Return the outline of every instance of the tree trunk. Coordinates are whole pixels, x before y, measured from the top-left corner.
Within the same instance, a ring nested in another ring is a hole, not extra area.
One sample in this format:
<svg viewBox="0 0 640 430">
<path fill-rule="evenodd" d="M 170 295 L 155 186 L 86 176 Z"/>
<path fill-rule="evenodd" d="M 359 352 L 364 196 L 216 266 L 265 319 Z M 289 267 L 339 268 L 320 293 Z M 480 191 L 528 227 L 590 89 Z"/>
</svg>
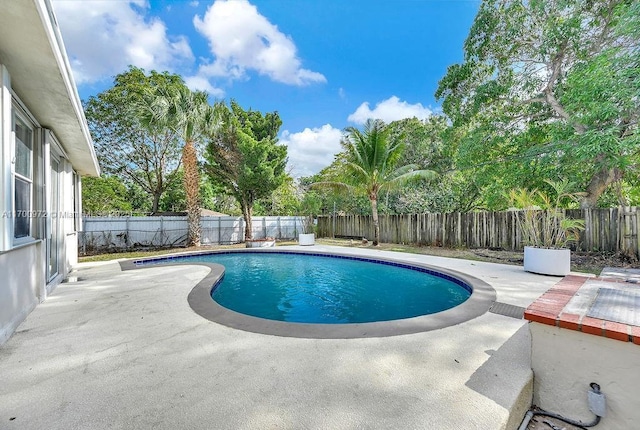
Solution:
<svg viewBox="0 0 640 430">
<path fill-rule="evenodd" d="M 200 222 L 199 179 L 199 173 L 197 159 L 197 154 L 193 141 L 186 141 L 183 150 L 183 157 L 184 178 L 183 183 L 186 197 L 188 229 L 187 238 L 187 246 L 200 246 L 201 237 Z"/>
<path fill-rule="evenodd" d="M 245 202 L 241 203 L 244 220 L 245 222 L 245 241 L 252 240 L 252 204 Z"/>
<path fill-rule="evenodd" d="M 372 216 L 374 227 L 374 233 L 373 246 L 378 246 L 379 244 L 380 233 L 379 228 L 379 223 L 377 205 L 377 196 L 369 196 L 372 210 Z"/>
<path fill-rule="evenodd" d="M 602 167 L 597 173 L 593 175 L 586 189 L 585 195 L 581 198 L 580 205 L 582 209 L 596 208 L 598 200 L 607 187 L 622 177 L 622 173 L 620 169 L 616 168 Z"/>
<path fill-rule="evenodd" d="M 159 201 L 161 197 L 162 193 L 162 192 L 155 191 L 153 194 L 152 206 L 151 211 L 154 215 L 155 214 L 158 212 L 159 206 Z"/>
</svg>

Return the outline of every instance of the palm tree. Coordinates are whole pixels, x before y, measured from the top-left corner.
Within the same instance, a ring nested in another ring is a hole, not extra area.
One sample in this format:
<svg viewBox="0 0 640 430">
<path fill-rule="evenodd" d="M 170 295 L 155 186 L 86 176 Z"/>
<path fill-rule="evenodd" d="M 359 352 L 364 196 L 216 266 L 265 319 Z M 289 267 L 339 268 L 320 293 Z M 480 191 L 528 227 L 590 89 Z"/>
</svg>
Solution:
<svg viewBox="0 0 640 430">
<path fill-rule="evenodd" d="M 345 129 L 346 134 L 343 143 L 345 160 L 344 164 L 348 180 L 344 182 L 325 183 L 331 185 L 350 188 L 359 188 L 365 191 L 370 201 L 374 226 L 374 236 L 373 245 L 378 246 L 380 236 L 377 203 L 379 192 L 399 185 L 411 179 L 419 177 L 432 178 L 437 174 L 429 170 L 417 170 L 417 165 L 396 166 L 403 149 L 400 138 L 391 144 L 389 138 L 389 129 L 382 120 L 376 120 L 368 119 L 362 131 L 354 127 L 349 127 Z"/>
<path fill-rule="evenodd" d="M 142 122 L 148 124 L 162 124 L 174 130 L 180 135 L 183 142 L 182 159 L 184 174 L 183 183 L 186 197 L 188 229 L 187 238 L 187 246 L 200 246 L 201 233 L 200 224 L 200 198 L 199 194 L 200 178 L 196 145 L 202 134 L 219 126 L 218 116 L 215 109 L 208 102 L 208 94 L 203 91 L 191 91 L 186 85 L 181 84 L 168 88 L 159 88 L 145 97 L 142 104 L 141 114 Z"/>
</svg>

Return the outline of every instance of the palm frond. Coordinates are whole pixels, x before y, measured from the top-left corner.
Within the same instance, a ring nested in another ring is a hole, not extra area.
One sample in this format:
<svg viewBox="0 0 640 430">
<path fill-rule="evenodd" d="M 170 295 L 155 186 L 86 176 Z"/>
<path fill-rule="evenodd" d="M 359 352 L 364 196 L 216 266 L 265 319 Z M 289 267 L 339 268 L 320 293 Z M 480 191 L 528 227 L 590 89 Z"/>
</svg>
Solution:
<svg viewBox="0 0 640 430">
<path fill-rule="evenodd" d="M 350 175 L 356 176 L 355 180 L 369 180 L 370 176 L 371 176 L 371 172 L 367 171 L 364 167 L 359 164 L 355 162 L 348 161 L 344 163 L 347 170 L 348 168 Z"/>
<path fill-rule="evenodd" d="M 385 183 L 386 184 L 385 188 L 390 189 L 399 187 L 411 181 L 419 179 L 424 179 L 431 180 L 436 178 L 440 175 L 432 170 L 423 169 L 417 170 L 412 169 L 410 165 L 408 166 L 404 166 L 393 172 L 393 177 L 389 178 Z"/>
<path fill-rule="evenodd" d="M 333 181 L 322 181 L 316 182 L 311 184 L 309 187 L 317 189 L 325 188 L 337 191 L 350 191 L 356 188 L 352 185 L 341 182 Z"/>
</svg>

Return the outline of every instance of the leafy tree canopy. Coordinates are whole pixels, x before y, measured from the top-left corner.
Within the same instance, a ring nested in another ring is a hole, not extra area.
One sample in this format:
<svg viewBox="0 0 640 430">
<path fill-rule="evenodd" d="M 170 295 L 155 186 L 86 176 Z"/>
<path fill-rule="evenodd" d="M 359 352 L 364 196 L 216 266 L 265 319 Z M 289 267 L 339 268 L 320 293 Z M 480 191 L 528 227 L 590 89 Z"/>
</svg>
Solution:
<svg viewBox="0 0 640 430">
<path fill-rule="evenodd" d="M 410 213 L 468 211 L 476 208 L 478 203 L 478 190 L 472 176 L 456 170 L 454 165 L 457 152 L 457 140 L 447 118 L 442 115 L 433 115 L 424 120 L 414 118 L 395 121 L 389 124 L 390 140 L 401 142 L 404 148 L 398 164 L 403 165 L 411 164 L 423 169 L 429 169 L 439 173 L 438 177 L 422 178 L 406 183 L 403 187 L 387 191 L 381 201 L 381 213 Z"/>
<path fill-rule="evenodd" d="M 443 100 L 443 110 L 451 118 L 460 138 L 459 167 L 467 169 L 486 188 L 500 188 L 493 195 L 504 194 L 504 190 L 521 185 L 537 186 L 544 180 L 563 176 L 577 179 L 585 193 L 581 201 L 582 207 L 592 207 L 607 188 L 627 175 L 637 175 L 639 135 L 637 131 L 640 108 L 640 69 L 638 35 L 640 17 L 638 2 L 627 0 L 588 1 L 574 0 L 535 0 L 527 2 L 512 0 L 484 0 L 464 46 L 464 63 L 450 66 L 435 95 Z M 495 181 L 504 181 L 501 187 Z"/>
<path fill-rule="evenodd" d="M 370 203 L 374 227 L 373 245 L 379 245 L 378 201 L 379 193 L 383 190 L 395 187 L 419 177 L 433 177 L 435 172 L 426 170 L 419 170 L 416 165 L 405 165 L 398 167 L 398 163 L 401 158 L 404 147 L 403 139 L 397 138 L 392 141 L 390 137 L 391 130 L 382 120 L 369 120 L 365 124 L 362 131 L 354 127 L 345 128 L 346 135 L 342 143 L 343 151 L 338 156 L 333 166 L 339 169 L 334 175 L 335 181 L 317 182 L 316 187 L 344 188 L 364 191 Z"/>
<path fill-rule="evenodd" d="M 148 75 L 143 69 L 131 67 L 126 71 L 116 76 L 112 87 L 89 99 L 85 105 L 85 112 L 100 164 L 104 173 L 117 176 L 124 182 L 133 182 L 145 192 L 150 200 L 151 212 L 157 211 L 161 197 L 170 185 L 167 178 L 175 174 L 180 164 L 179 134 L 171 127 L 152 127 L 142 124 L 135 108 L 148 92 L 158 90 L 185 86 L 180 76 L 166 72 L 160 73 L 152 70 Z"/>
<path fill-rule="evenodd" d="M 445 136 L 449 127 L 447 118 L 441 115 L 433 115 L 424 120 L 410 118 L 394 121 L 388 124 L 389 132 L 389 139 L 392 144 L 397 142 L 404 147 L 397 164 L 402 165 L 412 164 L 422 169 L 429 169 L 444 173 L 452 168 L 453 157 L 456 148 Z"/>
<path fill-rule="evenodd" d="M 290 176 L 286 176 L 284 182 L 267 197 L 260 199 L 256 204 L 254 213 L 258 215 L 289 216 L 298 214 L 301 203 L 299 192 L 293 180 Z"/>
<path fill-rule="evenodd" d="M 317 174 L 312 176 L 300 178 L 300 187 L 305 196 L 309 193 L 314 193 L 320 201 L 319 210 L 318 214 L 332 214 L 334 210 L 339 213 L 367 214 L 371 214 L 371 206 L 369 201 L 365 194 L 359 190 L 353 190 L 356 192 L 349 192 L 347 189 L 339 187 L 318 187 L 310 188 L 316 183 L 323 183 L 346 182 L 345 175 L 339 173 L 337 166 L 339 162 L 338 158 L 344 154 L 338 154 L 337 160 L 322 170 Z"/>
<path fill-rule="evenodd" d="M 200 91 L 192 91 L 184 85 L 152 88 L 145 92 L 143 96 L 135 105 L 137 114 L 143 126 L 150 130 L 162 129 L 171 130 L 179 136 L 181 141 L 181 159 L 183 166 L 183 182 L 187 213 L 188 230 L 187 235 L 187 246 L 200 246 L 200 238 L 201 234 L 200 223 L 201 202 L 200 197 L 200 169 L 198 165 L 198 145 L 202 140 L 203 135 L 208 132 L 213 132 L 219 125 L 219 120 L 216 109 L 209 105 L 207 92 Z"/>
<path fill-rule="evenodd" d="M 245 110 L 236 102 L 232 100 L 229 106 L 222 104 L 218 105 L 222 125 L 211 135 L 206 148 L 206 171 L 213 183 L 221 186 L 236 199 L 241 207 L 245 221 L 245 236 L 248 240 L 252 237 L 251 220 L 254 205 L 257 200 L 267 198 L 286 181 L 287 176 L 285 170 L 287 159 L 287 147 L 277 144 L 277 134 L 282 122 L 277 112 L 263 114 L 259 111 Z"/>
<path fill-rule="evenodd" d="M 85 177 L 82 181 L 82 208 L 85 213 L 94 214 L 116 213 L 121 212 L 128 212 L 133 209 L 129 199 L 127 187 L 117 178 L 113 177 Z"/>
</svg>

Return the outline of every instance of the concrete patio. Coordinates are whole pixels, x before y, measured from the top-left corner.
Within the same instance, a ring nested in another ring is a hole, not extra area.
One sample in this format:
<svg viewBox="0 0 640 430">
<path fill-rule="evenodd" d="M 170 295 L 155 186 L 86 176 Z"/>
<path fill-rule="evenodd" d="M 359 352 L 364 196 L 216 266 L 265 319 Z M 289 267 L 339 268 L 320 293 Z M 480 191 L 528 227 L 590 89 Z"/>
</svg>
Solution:
<svg viewBox="0 0 640 430">
<path fill-rule="evenodd" d="M 428 332 L 390 337 L 362 339 L 305 339 L 273 336 L 236 330 L 203 319 L 188 306 L 187 294 L 210 270 L 201 266 L 170 266 L 121 271 L 118 262 L 80 264 L 68 282 L 59 286 L 46 302 L 37 307 L 8 342 L 0 348 L 0 429 L 377 429 L 510 429 L 517 426 L 530 402 L 532 380 L 529 331 L 524 320 L 489 312 L 462 324 Z M 314 251 L 329 250 L 362 255 L 378 255 L 440 266 L 466 273 L 489 283 L 497 292 L 497 302 L 525 308 L 560 279 L 524 273 L 522 267 L 364 249 L 314 246 Z"/>
</svg>

